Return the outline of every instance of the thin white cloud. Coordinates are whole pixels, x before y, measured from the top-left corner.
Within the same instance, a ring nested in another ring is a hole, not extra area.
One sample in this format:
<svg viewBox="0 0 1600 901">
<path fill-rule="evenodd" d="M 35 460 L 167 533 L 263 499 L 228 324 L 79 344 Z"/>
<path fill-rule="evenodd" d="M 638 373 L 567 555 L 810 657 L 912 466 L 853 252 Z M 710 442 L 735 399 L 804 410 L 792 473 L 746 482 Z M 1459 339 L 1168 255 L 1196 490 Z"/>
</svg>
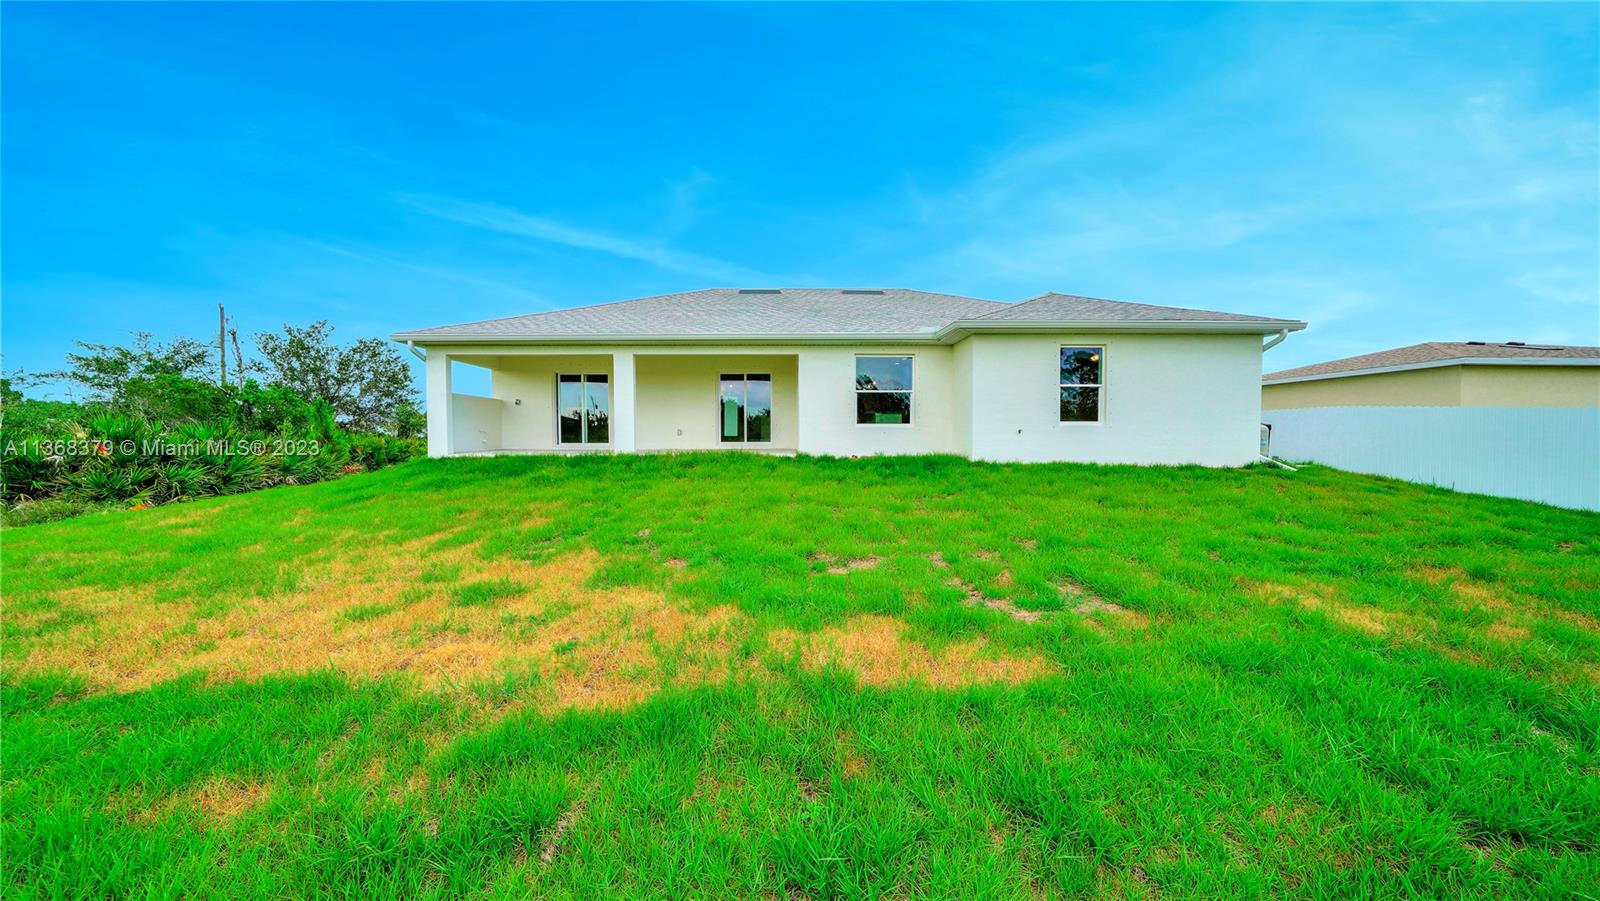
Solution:
<svg viewBox="0 0 1600 901">
<path fill-rule="evenodd" d="M 1425 58 L 1415 85 L 1397 88 L 1393 58 L 1408 41 L 1330 16 L 1329 29 L 1286 28 L 1270 17 L 1205 75 L 1180 85 L 1156 105 L 1088 107 L 998 149 L 964 178 L 936 190 L 924 177 L 903 179 L 904 218 L 940 231 L 917 270 L 970 281 L 974 272 L 1007 284 L 1306 318 L 1318 333 L 1297 343 L 1394 346 L 1456 329 L 1496 331 L 1498 311 L 1513 306 L 1525 329 L 1595 340 L 1592 311 L 1600 308 L 1595 248 L 1600 182 L 1592 105 L 1554 99 L 1537 69 L 1502 66 L 1489 71 L 1450 57 Z"/>
<path fill-rule="evenodd" d="M 662 225 L 667 234 L 678 235 L 705 216 L 702 207 L 703 196 L 714 184 L 713 177 L 703 171 L 695 170 L 686 177 L 666 182 L 668 194 L 665 214 L 662 218 Z"/>
<path fill-rule="evenodd" d="M 460 284 L 543 306 L 547 304 L 545 298 L 537 292 L 503 280 L 487 277 L 475 272 L 399 259 L 390 255 L 312 240 L 305 240 L 306 246 L 332 255 L 354 260 L 379 268 L 404 270 L 440 280 Z"/>
<path fill-rule="evenodd" d="M 758 274 L 732 263 L 679 250 L 663 243 L 616 236 L 575 227 L 494 204 L 465 201 L 449 198 L 401 195 L 399 199 L 410 206 L 441 219 L 491 231 L 597 252 L 653 265 L 664 270 L 729 283 L 755 283 L 763 280 Z"/>
</svg>

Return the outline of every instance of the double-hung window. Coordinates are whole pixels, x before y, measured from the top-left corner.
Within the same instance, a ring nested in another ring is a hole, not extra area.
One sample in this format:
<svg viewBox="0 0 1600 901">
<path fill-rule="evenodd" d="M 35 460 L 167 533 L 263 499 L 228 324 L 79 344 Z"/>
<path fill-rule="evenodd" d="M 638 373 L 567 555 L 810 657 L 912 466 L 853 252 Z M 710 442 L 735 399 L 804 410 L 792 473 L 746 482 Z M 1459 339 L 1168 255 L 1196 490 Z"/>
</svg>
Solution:
<svg viewBox="0 0 1600 901">
<path fill-rule="evenodd" d="M 558 443 L 565 445 L 592 444 L 605 444 L 609 442 L 609 377 L 605 374 L 559 374 L 557 378 L 558 396 Z"/>
<path fill-rule="evenodd" d="M 912 421 L 913 395 L 913 358 L 908 356 L 859 355 L 856 358 L 856 393 L 857 423 L 875 425 L 909 425 Z"/>
<path fill-rule="evenodd" d="M 1060 350 L 1060 422 L 1100 422 L 1102 417 L 1104 348 L 1096 346 L 1063 346 Z"/>
</svg>

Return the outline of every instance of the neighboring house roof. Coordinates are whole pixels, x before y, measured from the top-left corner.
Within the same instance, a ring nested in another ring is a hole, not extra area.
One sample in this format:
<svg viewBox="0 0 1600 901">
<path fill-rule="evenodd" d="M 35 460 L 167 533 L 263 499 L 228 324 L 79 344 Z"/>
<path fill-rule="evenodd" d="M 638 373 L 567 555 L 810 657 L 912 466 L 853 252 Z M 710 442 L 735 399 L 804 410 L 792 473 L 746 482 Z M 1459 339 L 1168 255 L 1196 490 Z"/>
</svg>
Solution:
<svg viewBox="0 0 1600 901">
<path fill-rule="evenodd" d="M 1562 365 L 1581 366 L 1600 365 L 1600 347 L 1551 345 L 1532 345 L 1522 342 L 1490 343 L 1474 342 L 1429 342 L 1285 370 L 1264 375 L 1263 380 L 1268 383 L 1302 381 L 1457 365 Z"/>
<path fill-rule="evenodd" d="M 1305 328 L 1304 322 L 1051 294 L 1014 304 L 904 289 L 724 289 L 701 290 L 397 333 L 393 339 L 425 343 L 706 341 L 849 340 L 951 341 L 973 332 L 1072 327 L 1114 330 L 1170 330 L 1267 332 Z"/>
</svg>

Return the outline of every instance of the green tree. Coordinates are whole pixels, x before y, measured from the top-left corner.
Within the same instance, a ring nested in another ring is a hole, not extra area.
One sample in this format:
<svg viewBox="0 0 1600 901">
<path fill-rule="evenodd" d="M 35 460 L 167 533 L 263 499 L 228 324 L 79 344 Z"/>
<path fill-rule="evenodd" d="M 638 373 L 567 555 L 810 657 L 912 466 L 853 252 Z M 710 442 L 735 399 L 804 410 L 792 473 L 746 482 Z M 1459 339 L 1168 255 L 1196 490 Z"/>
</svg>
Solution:
<svg viewBox="0 0 1600 901">
<path fill-rule="evenodd" d="M 143 376 L 129 379 L 122 385 L 114 402 L 115 409 L 121 413 L 173 425 L 206 422 L 226 422 L 233 418 L 236 405 L 235 388 L 172 373 L 162 373 L 151 376 Z"/>
<path fill-rule="evenodd" d="M 331 338 L 333 330 L 324 319 L 304 328 L 284 325 L 281 331 L 258 334 L 257 345 L 269 383 L 287 387 L 311 401 L 324 400 L 342 426 L 358 431 L 394 433 L 404 423 L 402 410 L 415 406 L 416 396 L 409 367 L 397 348 L 380 338 L 363 338 L 347 346 L 336 345 Z"/>
<path fill-rule="evenodd" d="M 122 399 L 130 380 L 167 375 L 214 383 L 217 379 L 215 347 L 190 339 L 179 338 L 167 343 L 156 342 L 148 332 L 136 332 L 133 347 L 75 341 L 78 351 L 67 353 L 68 369 L 41 374 L 39 379 L 68 381 L 86 388 L 92 400 L 114 403 Z"/>
<path fill-rule="evenodd" d="M 420 439 L 426 437 L 427 419 L 426 414 L 415 406 L 408 403 L 400 408 L 397 412 L 395 420 L 394 434 L 399 438 L 406 439 Z"/>
</svg>

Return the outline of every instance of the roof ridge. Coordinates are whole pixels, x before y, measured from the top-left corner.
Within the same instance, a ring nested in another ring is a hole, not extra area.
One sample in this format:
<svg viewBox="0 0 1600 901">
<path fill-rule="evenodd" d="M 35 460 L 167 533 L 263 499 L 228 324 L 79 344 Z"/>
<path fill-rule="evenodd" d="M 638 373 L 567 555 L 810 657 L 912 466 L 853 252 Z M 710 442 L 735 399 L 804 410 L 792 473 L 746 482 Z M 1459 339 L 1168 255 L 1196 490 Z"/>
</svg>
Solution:
<svg viewBox="0 0 1600 901">
<path fill-rule="evenodd" d="M 1024 306 L 1035 301 L 1041 300 L 1056 294 L 1056 292 L 1048 292 L 1036 296 L 1011 303 L 1004 303 L 1004 309 L 993 311 L 976 318 L 981 319 L 987 319 L 996 314 Z"/>
<path fill-rule="evenodd" d="M 955 299 L 967 301 L 974 301 L 989 304 L 994 304 L 1008 307 L 1014 305 L 1005 301 L 999 301 L 967 295 L 958 295 L 945 292 L 925 291 L 919 289 L 903 288 L 886 289 Z"/>
</svg>

